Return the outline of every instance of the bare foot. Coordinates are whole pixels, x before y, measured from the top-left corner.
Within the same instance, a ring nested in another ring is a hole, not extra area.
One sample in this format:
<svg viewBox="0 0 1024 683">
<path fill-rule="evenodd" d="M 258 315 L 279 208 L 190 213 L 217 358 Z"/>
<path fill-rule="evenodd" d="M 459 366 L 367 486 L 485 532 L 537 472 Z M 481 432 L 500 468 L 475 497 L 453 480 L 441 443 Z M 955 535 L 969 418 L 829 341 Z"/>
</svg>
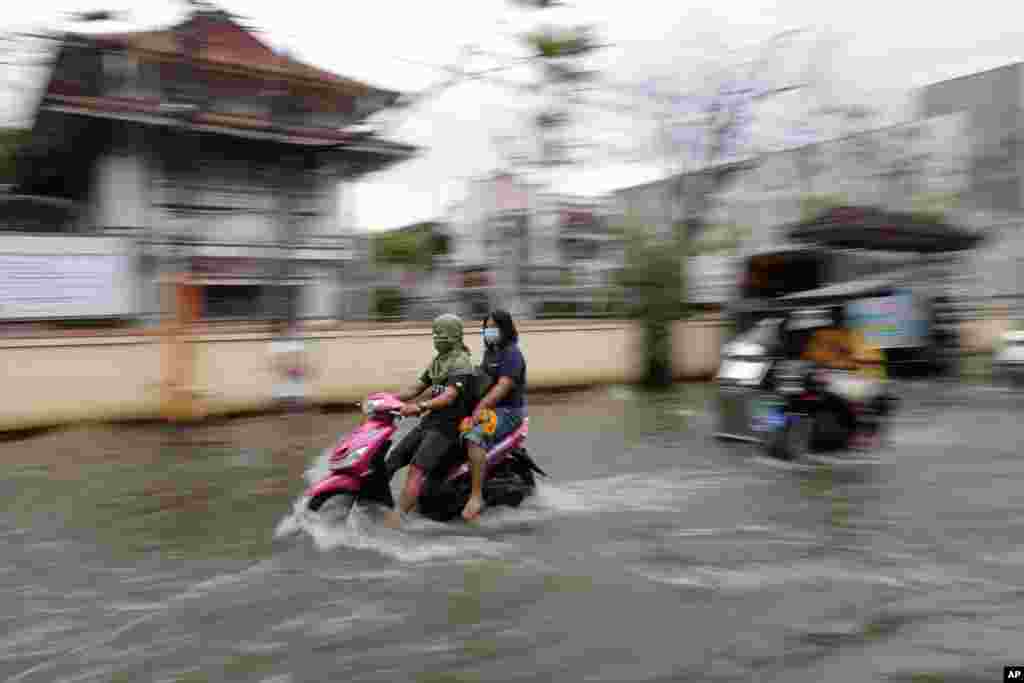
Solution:
<svg viewBox="0 0 1024 683">
<path fill-rule="evenodd" d="M 393 529 L 399 529 L 401 526 L 401 513 L 397 510 L 391 510 L 385 515 L 384 524 Z"/>
<path fill-rule="evenodd" d="M 466 521 L 473 521 L 478 519 L 483 506 L 483 502 L 481 498 L 475 497 L 471 497 L 464 508 L 462 515 Z"/>
</svg>

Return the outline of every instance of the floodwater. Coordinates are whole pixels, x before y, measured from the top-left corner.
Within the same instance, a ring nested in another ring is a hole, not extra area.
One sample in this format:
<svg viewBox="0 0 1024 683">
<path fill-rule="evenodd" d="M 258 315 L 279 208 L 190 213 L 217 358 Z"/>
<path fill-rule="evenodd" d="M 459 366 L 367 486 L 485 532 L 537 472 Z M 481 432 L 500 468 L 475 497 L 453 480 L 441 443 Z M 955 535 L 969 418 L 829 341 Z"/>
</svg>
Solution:
<svg viewBox="0 0 1024 683">
<path fill-rule="evenodd" d="M 488 510 L 479 526 L 414 521 L 401 531 L 382 529 L 379 510 L 358 510 L 344 524 L 327 524 L 294 512 L 308 479 L 324 469 L 320 450 L 357 420 L 353 415 L 247 419 L 178 433 L 155 427 L 78 428 L 0 445 L 6 475 L 0 487 L 0 678 L 18 682 L 235 681 L 720 681 L 1001 681 L 1003 665 L 1024 663 L 1024 463 L 1019 441 L 1022 400 L 982 389 L 962 389 L 958 401 L 927 403 L 937 390 L 920 386 L 907 400 L 886 448 L 870 460 L 783 464 L 759 456 L 753 447 L 713 442 L 708 387 L 687 386 L 656 397 L 620 387 L 533 402 L 530 452 L 551 475 L 535 498 L 516 511 Z"/>
</svg>

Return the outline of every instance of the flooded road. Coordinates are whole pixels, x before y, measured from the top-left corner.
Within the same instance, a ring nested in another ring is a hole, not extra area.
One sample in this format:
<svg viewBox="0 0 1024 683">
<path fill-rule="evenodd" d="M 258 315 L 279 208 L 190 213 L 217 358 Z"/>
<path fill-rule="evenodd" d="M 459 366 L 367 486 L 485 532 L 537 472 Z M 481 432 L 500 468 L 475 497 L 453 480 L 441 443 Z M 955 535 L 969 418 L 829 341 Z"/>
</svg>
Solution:
<svg viewBox="0 0 1024 683">
<path fill-rule="evenodd" d="M 655 397 L 619 387 L 532 403 L 530 451 L 551 475 L 536 498 L 515 511 L 487 511 L 480 526 L 415 521 L 399 532 L 382 528 L 378 510 L 358 510 L 343 526 L 328 526 L 292 513 L 305 484 L 323 469 L 320 450 L 357 420 L 354 415 L 250 419 L 192 430 L 183 436 L 155 427 L 89 428 L 48 434 L 0 446 L 6 476 L 0 484 L 0 678 L 22 682 L 231 681 L 719 681 L 1002 681 L 1002 665 L 1024 662 L 1024 462 L 1018 440 L 1022 402 L 978 387 L 958 403 L 925 403 L 934 390 L 909 399 L 878 462 L 789 465 L 759 457 L 752 447 L 713 442 L 708 387 L 688 387 Z"/>
</svg>

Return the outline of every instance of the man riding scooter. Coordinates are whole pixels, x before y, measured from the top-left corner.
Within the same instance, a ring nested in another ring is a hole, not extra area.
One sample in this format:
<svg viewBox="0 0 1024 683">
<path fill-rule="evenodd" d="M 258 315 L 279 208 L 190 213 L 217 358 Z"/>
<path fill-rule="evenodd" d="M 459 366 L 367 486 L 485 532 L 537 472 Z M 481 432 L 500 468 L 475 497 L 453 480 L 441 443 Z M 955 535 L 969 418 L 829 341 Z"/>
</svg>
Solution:
<svg viewBox="0 0 1024 683">
<path fill-rule="evenodd" d="M 880 415 L 884 411 L 886 374 L 884 366 L 884 357 L 881 350 L 869 344 L 860 332 L 847 326 L 843 307 L 832 307 L 830 325 L 816 330 L 803 354 L 803 359 L 813 362 L 826 370 L 828 390 L 849 404 L 853 426 L 849 444 L 856 448 L 872 448 L 878 446 L 881 438 Z"/>
<path fill-rule="evenodd" d="M 400 410 L 402 417 L 423 416 L 419 423 L 394 449 L 388 459 L 388 479 L 408 464 L 409 470 L 397 508 L 389 513 L 386 523 L 397 528 L 401 523 L 401 516 L 414 510 L 424 479 L 449 464 L 448 458 L 462 452 L 457 448 L 460 422 L 472 412 L 474 372 L 469 350 L 463 342 L 463 322 L 456 315 L 446 314 L 435 319 L 433 326 L 433 341 L 437 354 L 418 379 L 416 385 L 397 397 L 405 403 Z M 408 403 L 430 389 L 432 398 L 416 403 Z"/>
</svg>

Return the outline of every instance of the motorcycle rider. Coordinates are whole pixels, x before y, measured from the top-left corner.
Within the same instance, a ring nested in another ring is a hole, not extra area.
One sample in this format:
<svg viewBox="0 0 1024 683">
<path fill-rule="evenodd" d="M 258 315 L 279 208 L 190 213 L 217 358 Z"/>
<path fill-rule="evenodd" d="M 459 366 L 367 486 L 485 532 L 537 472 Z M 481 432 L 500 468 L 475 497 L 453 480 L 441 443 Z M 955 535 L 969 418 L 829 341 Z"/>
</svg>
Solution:
<svg viewBox="0 0 1024 683">
<path fill-rule="evenodd" d="M 438 317 L 433 324 L 433 341 L 437 354 L 420 376 L 415 386 L 397 396 L 404 404 L 399 412 L 405 417 L 419 415 L 423 416 L 419 423 L 394 449 L 388 459 L 389 480 L 401 467 L 409 466 L 409 472 L 396 509 L 389 513 L 386 521 L 392 528 L 400 526 L 402 516 L 415 508 L 424 479 L 448 463 L 447 458 L 458 451 L 453 448 L 457 444 L 459 423 L 470 414 L 473 390 L 474 372 L 469 350 L 463 342 L 463 324 L 460 318 L 450 313 Z M 416 403 L 410 403 L 429 389 L 432 398 Z"/>
<path fill-rule="evenodd" d="M 837 306 L 831 310 L 831 325 L 816 331 L 812 337 L 804 354 L 804 358 L 829 369 L 848 372 L 848 377 L 830 377 L 829 388 L 844 399 L 864 408 L 857 415 L 857 429 L 852 439 L 854 447 L 870 447 L 877 444 L 880 437 L 878 404 L 886 377 L 882 350 L 868 343 L 860 332 L 847 326 L 843 307 Z"/>
<path fill-rule="evenodd" d="M 483 468 L 487 451 L 521 426 L 526 415 L 525 391 L 526 387 L 526 362 L 518 346 L 519 336 L 511 316 L 507 311 L 498 309 L 492 312 L 484 322 L 482 331 L 485 349 L 481 365 L 482 374 L 486 376 L 489 389 L 474 410 L 470 427 L 463 437 L 466 441 L 472 476 L 471 495 L 463 510 L 463 518 L 467 521 L 476 520 L 483 506 L 482 488 Z M 494 411 L 493 432 L 484 426 L 482 416 Z"/>
</svg>

